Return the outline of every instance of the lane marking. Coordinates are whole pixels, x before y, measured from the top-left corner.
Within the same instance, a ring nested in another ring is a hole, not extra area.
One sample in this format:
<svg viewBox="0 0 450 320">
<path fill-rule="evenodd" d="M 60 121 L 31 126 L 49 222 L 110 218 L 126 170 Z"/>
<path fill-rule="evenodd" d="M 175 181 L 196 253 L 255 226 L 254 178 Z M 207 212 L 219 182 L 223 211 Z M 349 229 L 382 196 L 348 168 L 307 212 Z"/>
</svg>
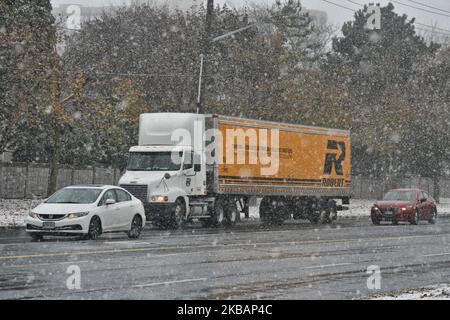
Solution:
<svg viewBox="0 0 450 320">
<path fill-rule="evenodd" d="M 436 254 L 433 254 L 423 255 L 423 257 L 428 257 L 441 256 L 450 255 L 450 253 L 440 253 Z"/>
<path fill-rule="evenodd" d="M 14 268 L 29 267 L 44 266 L 49 265 L 66 264 L 70 264 L 77 265 L 75 264 L 87 263 L 91 261 L 83 260 L 85 261 L 71 261 L 61 262 L 43 263 L 34 264 L 14 265 L 4 266 L 0 266 L 0 269 L 5 268 Z"/>
<path fill-rule="evenodd" d="M 321 268 L 334 267 L 350 265 L 354 265 L 356 263 L 339 263 L 335 264 L 329 264 L 323 265 L 311 266 L 300 268 L 303 269 L 317 269 Z"/>
<path fill-rule="evenodd" d="M 131 245 L 135 245 L 139 244 L 144 245 L 149 245 L 153 244 L 149 242 L 129 241 L 104 241 L 103 244 L 110 244 Z"/>
<path fill-rule="evenodd" d="M 213 245 L 190 245 L 166 247 L 148 247 L 136 248 L 114 249 L 106 250 L 73 252 L 55 253 L 41 253 L 29 255 L 0 256 L 0 260 L 6 260 L 30 258 L 51 257 L 74 256 L 88 255 L 105 254 L 124 253 L 143 252 L 147 251 L 170 250 L 200 248 L 213 248 L 226 247 L 230 248 L 235 247 L 237 248 L 242 247 L 255 247 L 267 245 L 274 246 L 285 244 L 293 245 L 318 244 L 326 244 L 348 242 L 386 241 L 387 240 L 401 240 L 414 239 L 427 238 L 439 236 L 443 234 L 434 234 L 432 235 L 409 236 L 387 237 L 359 238 L 328 240 L 293 241 L 271 242 L 262 242 L 239 244 L 227 244 L 225 243 Z"/>
<path fill-rule="evenodd" d="M 131 286 L 135 288 L 154 287 L 152 286 L 168 285 L 181 283 L 194 282 L 205 281 L 208 279 L 206 278 L 198 278 L 194 279 L 189 279 L 177 280 L 162 282 L 151 283 L 147 284 L 137 285 Z"/>
</svg>

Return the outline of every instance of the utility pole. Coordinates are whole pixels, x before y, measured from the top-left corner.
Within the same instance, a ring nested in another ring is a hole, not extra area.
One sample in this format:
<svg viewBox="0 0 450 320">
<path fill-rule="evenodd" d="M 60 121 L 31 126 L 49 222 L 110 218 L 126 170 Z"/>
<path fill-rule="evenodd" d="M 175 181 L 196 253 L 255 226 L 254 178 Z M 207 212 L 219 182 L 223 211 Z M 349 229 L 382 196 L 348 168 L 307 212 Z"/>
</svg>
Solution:
<svg viewBox="0 0 450 320">
<path fill-rule="evenodd" d="M 214 0 L 207 0 L 207 9 L 205 23 L 205 28 L 202 41 L 202 53 L 200 56 L 200 68 L 198 88 L 197 109 L 197 113 L 203 113 L 203 108 L 205 92 L 207 87 L 208 79 L 208 75 L 207 71 L 208 63 L 211 45 L 211 29 L 213 18 L 214 4 Z"/>
</svg>

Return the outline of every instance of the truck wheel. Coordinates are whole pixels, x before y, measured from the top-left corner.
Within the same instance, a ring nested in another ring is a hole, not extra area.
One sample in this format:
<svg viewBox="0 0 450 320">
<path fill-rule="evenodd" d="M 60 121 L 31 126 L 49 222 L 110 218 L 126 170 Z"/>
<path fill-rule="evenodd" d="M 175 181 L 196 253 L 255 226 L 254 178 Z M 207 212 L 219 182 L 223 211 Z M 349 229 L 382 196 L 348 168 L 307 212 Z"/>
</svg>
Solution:
<svg viewBox="0 0 450 320">
<path fill-rule="evenodd" d="M 238 220 L 239 212 L 235 202 L 234 200 L 227 202 L 225 205 L 225 218 L 223 222 L 226 227 L 230 227 L 234 226 L 237 220 Z"/>
<path fill-rule="evenodd" d="M 211 221 L 211 226 L 218 227 L 224 224 L 226 212 L 225 213 L 225 208 L 226 202 L 222 199 L 218 198 L 220 199 L 216 199 L 214 206 L 213 213 Z"/>
<path fill-rule="evenodd" d="M 172 229 L 176 229 L 180 228 L 184 225 L 186 213 L 186 206 L 184 200 L 181 198 L 177 198 L 174 209 L 172 218 L 170 222 L 170 226 Z"/>
</svg>

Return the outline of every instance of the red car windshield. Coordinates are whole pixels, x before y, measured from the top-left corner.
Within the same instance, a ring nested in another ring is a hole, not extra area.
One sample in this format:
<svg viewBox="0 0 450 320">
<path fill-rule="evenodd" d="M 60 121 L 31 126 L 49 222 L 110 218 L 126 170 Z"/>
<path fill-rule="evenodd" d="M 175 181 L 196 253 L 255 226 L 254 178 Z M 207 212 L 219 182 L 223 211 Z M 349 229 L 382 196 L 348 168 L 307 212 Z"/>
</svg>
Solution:
<svg viewBox="0 0 450 320">
<path fill-rule="evenodd" d="M 416 199 L 416 192 L 412 191 L 390 191 L 384 196 L 383 200 L 392 201 L 411 201 Z"/>
</svg>

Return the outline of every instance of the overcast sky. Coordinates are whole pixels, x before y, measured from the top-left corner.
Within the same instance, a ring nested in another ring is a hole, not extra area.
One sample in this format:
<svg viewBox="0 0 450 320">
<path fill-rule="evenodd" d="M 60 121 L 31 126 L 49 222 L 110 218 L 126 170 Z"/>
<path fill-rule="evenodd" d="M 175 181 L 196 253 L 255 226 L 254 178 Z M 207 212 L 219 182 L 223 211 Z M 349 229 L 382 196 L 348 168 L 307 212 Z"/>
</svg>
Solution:
<svg viewBox="0 0 450 320">
<path fill-rule="evenodd" d="M 416 21 L 423 24 L 436 26 L 450 31 L 450 0 L 391 0 L 395 7 L 395 11 L 400 14 L 404 13 L 411 17 L 416 17 Z M 302 0 L 301 2 L 305 8 L 321 10 L 327 13 L 329 22 L 336 25 L 340 25 L 344 22 L 352 19 L 353 13 L 350 9 L 356 10 L 361 8 L 357 3 L 362 4 L 372 2 L 380 3 L 382 5 L 386 5 L 389 1 L 380 0 L 376 1 L 360 0 Z M 133 0 L 51 0 L 54 7 L 64 4 L 78 4 L 84 6 L 101 6 L 113 4 L 126 4 Z M 215 0 L 215 3 L 226 3 L 232 6 L 242 7 L 249 3 L 268 4 L 275 2 L 275 0 Z M 194 1 L 198 2 L 204 0 L 167 0 L 167 2 L 190 2 Z M 165 0 L 153 0 L 160 3 Z M 337 6 L 337 5 L 349 8 L 347 9 Z M 438 9 L 430 8 L 434 7 Z"/>
</svg>

